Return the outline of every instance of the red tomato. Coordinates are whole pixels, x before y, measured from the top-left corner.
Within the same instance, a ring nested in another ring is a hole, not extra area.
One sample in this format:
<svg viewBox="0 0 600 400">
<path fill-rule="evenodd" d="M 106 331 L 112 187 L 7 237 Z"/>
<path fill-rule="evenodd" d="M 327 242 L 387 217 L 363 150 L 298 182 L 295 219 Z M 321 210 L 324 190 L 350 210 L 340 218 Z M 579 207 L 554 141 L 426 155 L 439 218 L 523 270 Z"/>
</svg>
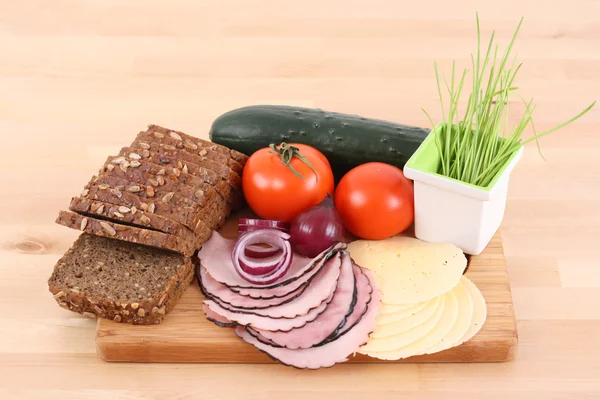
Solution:
<svg viewBox="0 0 600 400">
<path fill-rule="evenodd" d="M 377 240 L 387 238 L 402 232 L 410 226 L 414 219 L 414 191 L 412 181 L 405 177 L 401 169 L 388 164 L 377 162 L 370 162 L 351 169 L 340 181 L 335 191 L 335 205 L 341 216 L 345 227 L 354 235 L 362 239 Z"/>
<path fill-rule="evenodd" d="M 328 193 L 333 194 L 334 188 L 334 179 L 331 167 L 325 156 L 315 148 L 307 145 L 290 143 L 289 145 L 297 148 L 302 156 L 306 158 L 314 168 L 315 172 L 297 156 L 291 157 L 290 165 L 303 177 L 297 176 L 283 161 L 282 157 L 268 148 L 264 148 L 253 153 L 246 162 L 242 176 L 242 182 L 244 195 L 249 206 L 260 218 L 290 222 L 301 212 L 321 202 Z"/>
</svg>

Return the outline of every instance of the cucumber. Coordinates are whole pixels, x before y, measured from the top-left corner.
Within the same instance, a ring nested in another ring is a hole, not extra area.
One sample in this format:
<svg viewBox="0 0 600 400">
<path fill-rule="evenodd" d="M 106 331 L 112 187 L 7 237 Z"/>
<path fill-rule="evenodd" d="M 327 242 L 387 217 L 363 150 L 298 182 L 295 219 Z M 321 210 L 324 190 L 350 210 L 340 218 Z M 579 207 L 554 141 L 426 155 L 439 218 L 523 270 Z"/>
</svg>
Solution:
<svg viewBox="0 0 600 400">
<path fill-rule="evenodd" d="M 272 143 L 279 144 L 283 142 L 308 144 L 319 150 L 327 157 L 338 180 L 349 170 L 361 164 L 375 161 L 387 163 L 402 168 L 427 136 L 430 130 L 376 119 L 315 109 L 287 106 L 263 105 L 254 105 L 233 110 L 221 115 L 213 122 L 209 135 L 212 141 L 248 155 Z"/>
</svg>

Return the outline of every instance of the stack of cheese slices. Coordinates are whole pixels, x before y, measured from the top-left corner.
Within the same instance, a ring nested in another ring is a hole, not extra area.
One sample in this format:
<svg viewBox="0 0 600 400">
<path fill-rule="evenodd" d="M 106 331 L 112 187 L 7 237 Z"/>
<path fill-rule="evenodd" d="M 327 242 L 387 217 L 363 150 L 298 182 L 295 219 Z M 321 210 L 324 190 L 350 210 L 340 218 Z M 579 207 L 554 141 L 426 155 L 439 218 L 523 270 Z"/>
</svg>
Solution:
<svg viewBox="0 0 600 400">
<path fill-rule="evenodd" d="M 462 251 L 455 246 L 445 243 L 427 243 L 411 237 L 398 236 L 384 240 L 374 241 L 362 240 L 354 241 L 348 245 L 348 250 L 357 264 L 372 270 L 375 274 L 382 292 L 382 306 L 376 322 L 376 327 L 367 343 L 357 352 L 373 357 L 388 360 L 396 360 L 413 356 L 439 352 L 459 345 L 469 340 L 479 331 L 485 322 L 487 311 L 484 297 L 474 284 L 463 274 L 467 265 L 467 261 Z"/>
</svg>

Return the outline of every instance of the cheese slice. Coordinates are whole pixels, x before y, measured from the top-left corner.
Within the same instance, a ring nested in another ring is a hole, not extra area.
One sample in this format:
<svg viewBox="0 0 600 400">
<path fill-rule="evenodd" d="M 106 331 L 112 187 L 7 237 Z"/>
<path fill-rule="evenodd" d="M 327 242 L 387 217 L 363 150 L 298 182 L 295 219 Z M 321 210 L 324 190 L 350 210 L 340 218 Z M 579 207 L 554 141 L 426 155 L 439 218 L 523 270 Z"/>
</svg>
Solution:
<svg viewBox="0 0 600 400">
<path fill-rule="evenodd" d="M 469 292 L 473 303 L 473 314 L 470 326 L 463 336 L 454 344 L 458 345 L 469 340 L 478 333 L 485 323 L 487 316 L 487 308 L 485 299 L 477 287 L 466 276 L 461 281 Z"/>
<path fill-rule="evenodd" d="M 376 326 L 371 335 L 374 338 L 383 338 L 391 336 L 394 336 L 420 325 L 428 320 L 434 315 L 438 308 L 443 307 L 442 296 L 440 296 L 429 301 L 423 309 L 419 311 L 397 319 L 397 320 L 386 323 L 381 322 L 380 318 L 377 319 Z M 390 317 L 390 315 L 382 316 L 383 317 Z"/>
<path fill-rule="evenodd" d="M 393 313 L 390 312 L 386 314 L 382 314 L 380 313 L 377 319 L 377 324 L 386 324 L 400 320 L 409 316 L 420 312 L 431 302 L 439 298 L 435 298 L 415 305 L 404 310 Z M 383 304 L 382 308 L 387 305 Z"/>
<path fill-rule="evenodd" d="M 429 354 L 439 352 L 461 344 L 460 340 L 464 336 L 471 326 L 471 322 L 473 318 L 473 312 L 474 308 L 470 293 L 464 283 L 467 278 L 463 276 L 457 286 L 452 291 L 456 297 L 458 302 L 458 316 L 454 324 L 450 330 L 438 343 L 421 353 L 419 354 Z"/>
<path fill-rule="evenodd" d="M 440 296 L 452 289 L 458 282 L 467 264 L 466 258 L 461 250 L 456 246 L 446 243 L 429 243 L 413 238 L 401 236 L 377 241 L 360 240 L 350 243 L 347 249 L 356 263 L 361 266 L 370 269 L 374 272 L 383 295 L 382 302 L 386 304 L 397 305 L 403 305 L 419 303 Z"/>
<path fill-rule="evenodd" d="M 418 306 L 422 306 L 424 307 L 426 305 L 427 301 L 426 301 L 414 304 L 399 305 L 382 303 L 379 314 L 384 314 L 382 315 L 389 314 L 395 314 L 399 312 L 409 310 L 414 308 Z"/>
<path fill-rule="evenodd" d="M 459 314 L 458 301 L 454 293 L 451 291 L 444 295 L 444 306 L 442 315 L 433 328 L 426 334 L 421 336 L 416 340 L 396 349 L 392 347 L 382 350 L 375 349 L 368 353 L 369 356 L 387 360 L 396 360 L 413 356 L 421 353 L 426 349 L 430 348 L 441 340 L 452 328 Z"/>
<path fill-rule="evenodd" d="M 366 344 L 359 348 L 358 352 L 362 354 L 366 354 L 370 356 L 378 352 L 382 352 L 398 350 L 423 337 L 433 330 L 441 318 L 443 314 L 447 297 L 443 296 L 441 300 L 441 306 L 437 308 L 435 313 L 431 318 L 423 323 L 397 335 L 384 338 L 375 338 L 371 337 Z"/>
</svg>

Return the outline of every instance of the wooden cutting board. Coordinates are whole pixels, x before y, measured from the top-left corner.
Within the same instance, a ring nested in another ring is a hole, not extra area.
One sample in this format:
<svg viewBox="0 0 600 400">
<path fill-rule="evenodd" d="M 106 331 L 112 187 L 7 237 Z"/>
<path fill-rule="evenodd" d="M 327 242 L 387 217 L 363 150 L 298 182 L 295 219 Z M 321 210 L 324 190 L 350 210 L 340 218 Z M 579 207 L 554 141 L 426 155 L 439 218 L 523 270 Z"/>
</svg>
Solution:
<svg viewBox="0 0 600 400">
<path fill-rule="evenodd" d="M 117 323 L 104 319 L 99 319 L 97 325 L 96 343 L 98 355 L 106 361 L 121 362 L 184 362 L 207 363 L 270 363 L 275 362 L 253 346 L 245 343 L 234 334 L 232 328 L 221 328 L 206 319 L 201 309 L 203 298 L 195 279 L 175 307 L 166 317 L 162 324 L 149 326 L 138 326 Z M 481 255 L 470 257 L 466 274 L 481 291 L 487 302 L 488 316 L 485 325 L 477 335 L 463 345 L 435 354 L 413 357 L 398 361 L 385 361 L 358 354 L 348 362 L 382 363 L 399 362 L 499 362 L 511 360 L 515 353 L 517 342 L 516 323 L 500 233 L 498 233 Z M 235 215 L 221 230 L 222 235 L 232 238 L 237 236 L 237 218 L 241 215 Z"/>
</svg>

